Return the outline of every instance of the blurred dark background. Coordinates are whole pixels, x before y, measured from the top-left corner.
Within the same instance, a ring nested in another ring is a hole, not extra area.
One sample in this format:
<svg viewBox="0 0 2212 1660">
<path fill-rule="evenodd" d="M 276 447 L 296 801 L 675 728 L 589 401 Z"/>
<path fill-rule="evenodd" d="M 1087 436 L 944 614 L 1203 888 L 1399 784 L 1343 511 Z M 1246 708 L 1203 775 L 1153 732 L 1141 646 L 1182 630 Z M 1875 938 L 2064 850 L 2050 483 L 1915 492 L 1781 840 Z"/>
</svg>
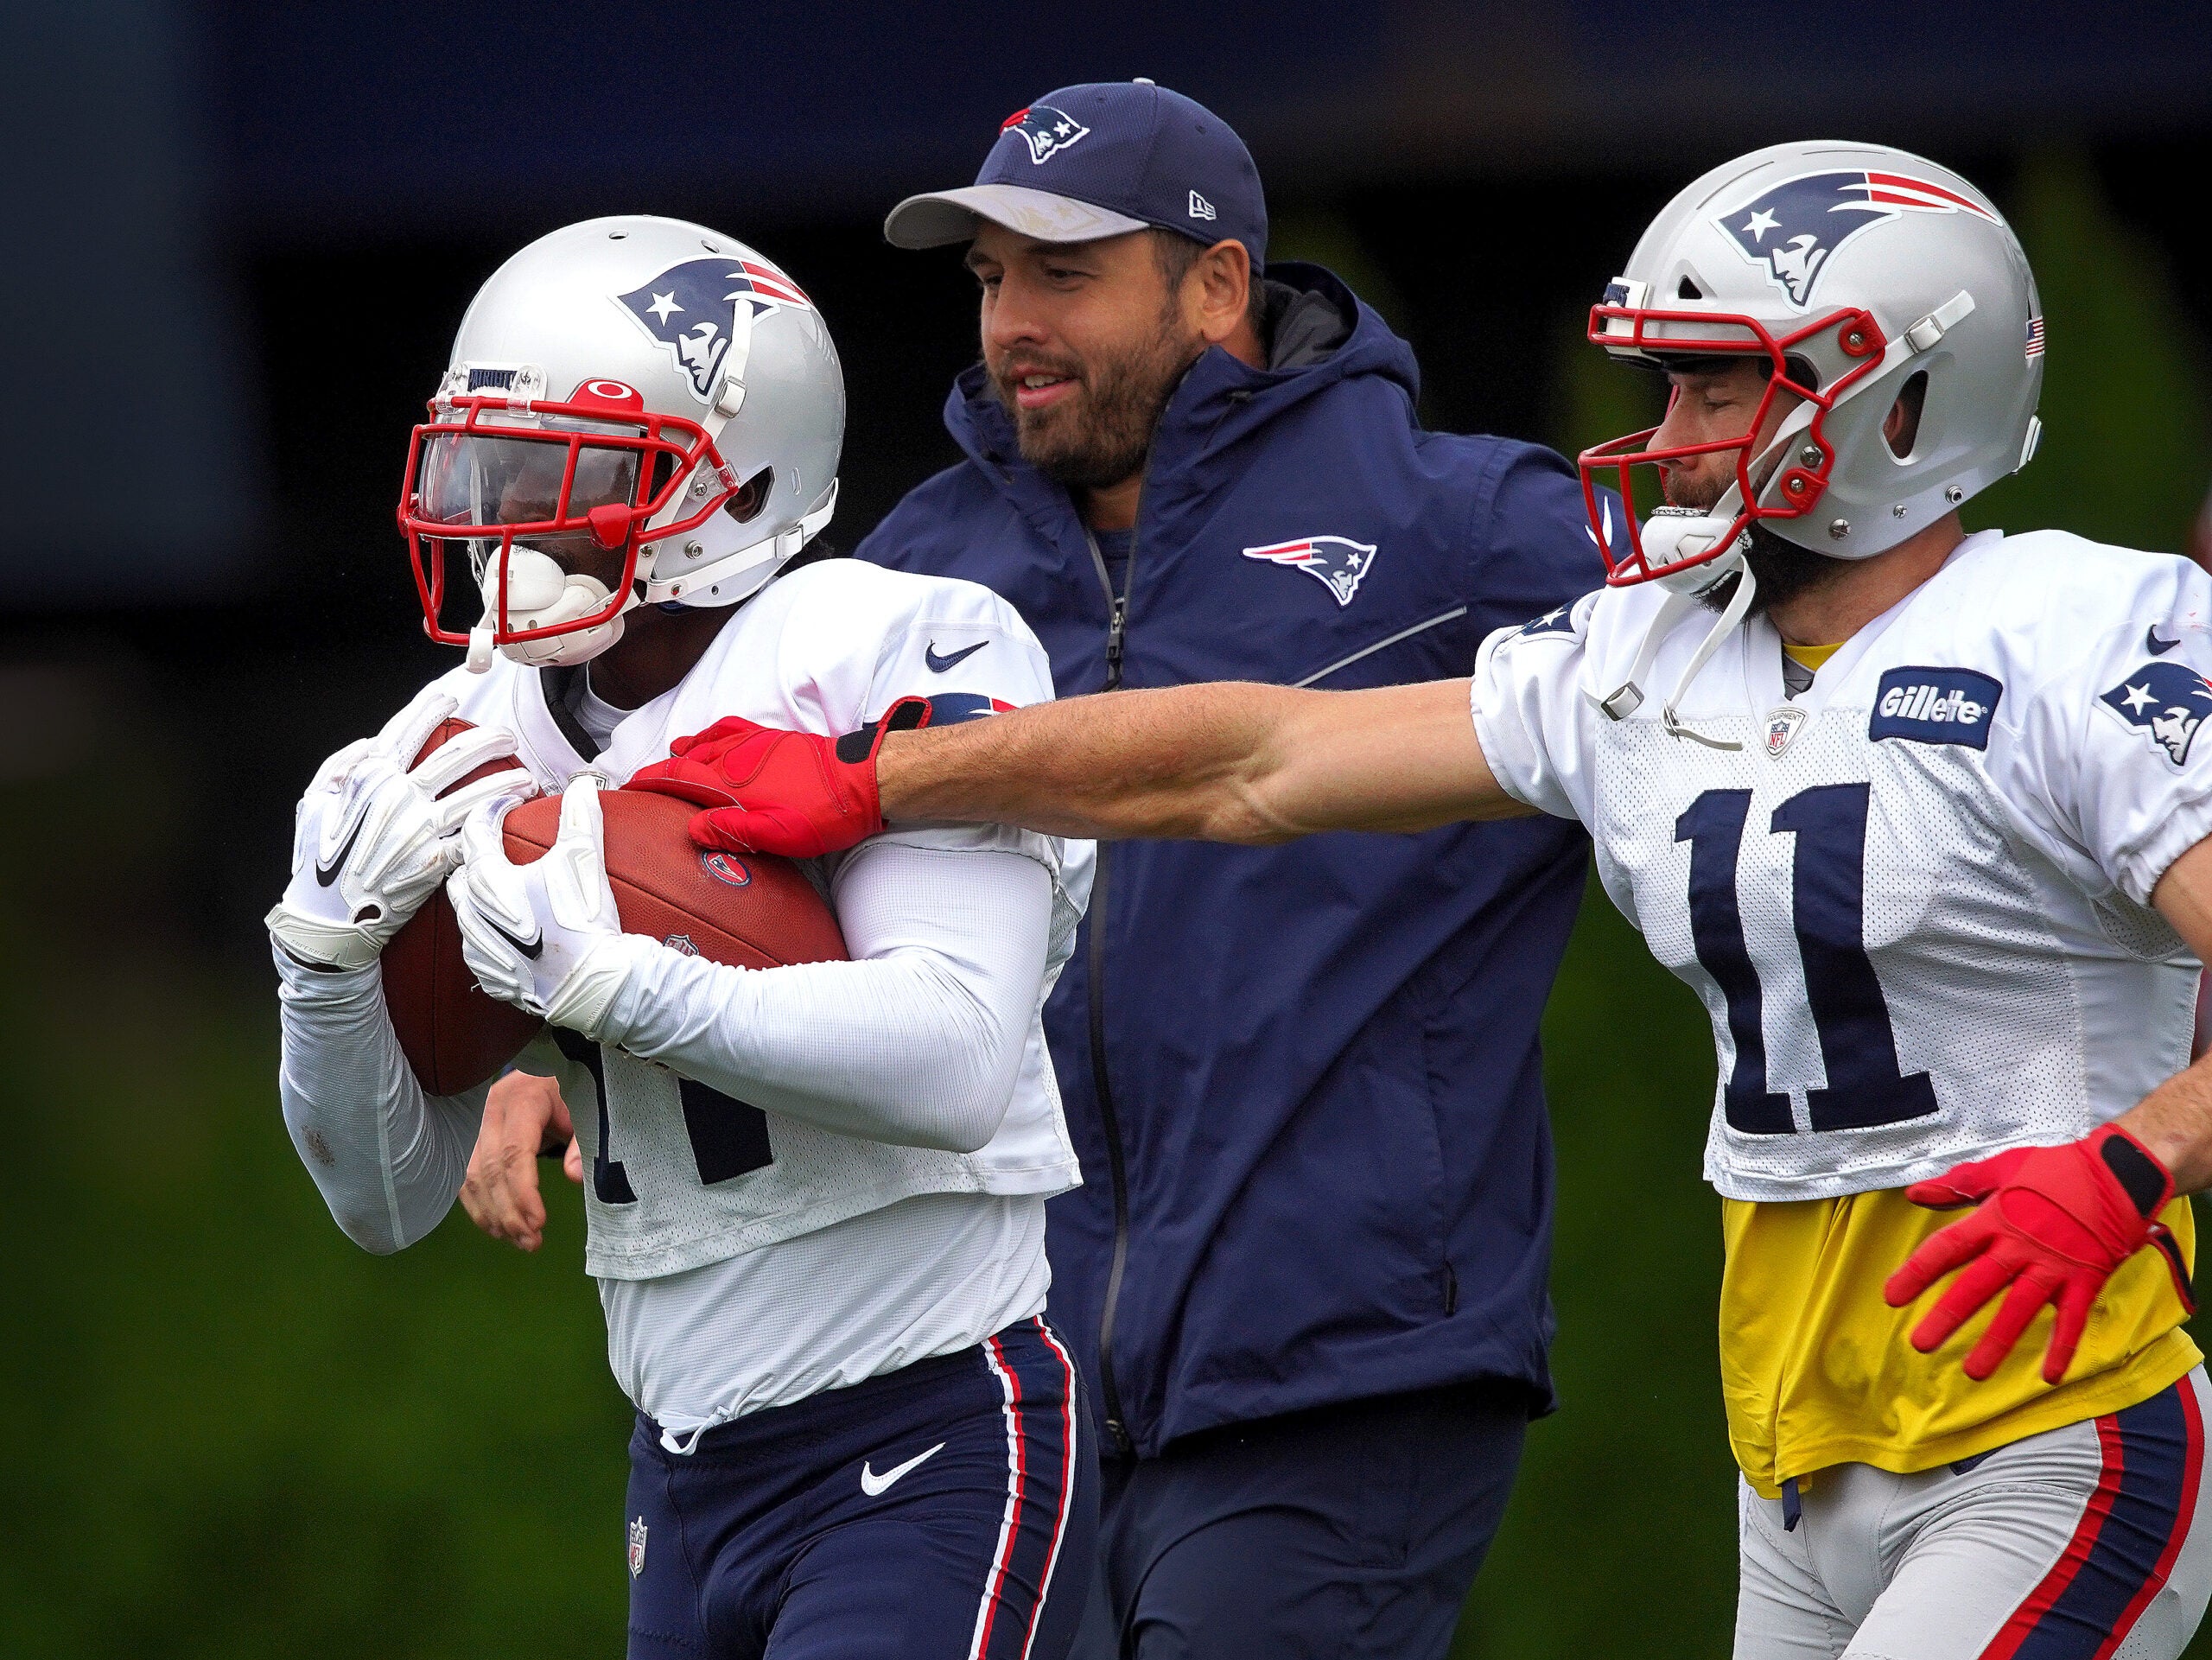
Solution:
<svg viewBox="0 0 2212 1660">
<path fill-rule="evenodd" d="M 1649 390 L 1581 344 L 1581 317 L 1651 213 L 1696 170 L 1783 137 L 1868 137 L 1915 147 L 1974 177 L 2012 218 L 2037 269 L 2050 329 L 2044 448 L 2031 469 L 1974 504 L 1974 521 L 2181 548 L 2212 476 L 2205 264 L 2196 188 L 2212 160 L 2212 43 L 2201 6 L 1635 4 L 1561 1 L 1085 8 L 735 7 L 84 0 L 0 16 L 12 249 L 0 274 L 7 372 L 0 437 L 20 483 L 0 530 L 0 1001 L 10 1191 L 2 1215 L 0 1652 L 42 1655 L 568 1656 L 620 1651 L 625 1420 L 567 1193 L 539 1258 L 494 1248 L 458 1218 L 398 1259 L 369 1259 L 342 1240 L 293 1159 L 276 1110 L 273 989 L 258 919 L 282 885 L 292 801 L 321 755 L 373 727 L 448 658 L 421 637 L 392 512 L 406 442 L 468 296 L 508 252 L 564 221 L 636 210 L 696 218 L 758 245 L 810 289 L 838 338 L 852 400 L 836 542 L 849 548 L 905 488 L 953 456 L 937 416 L 950 377 L 974 356 L 972 286 L 954 256 L 894 253 L 876 228 L 900 195 L 968 179 L 1006 112 L 1067 81 L 1146 74 L 1203 99 L 1247 135 L 1269 188 L 1275 254 L 1332 264 L 1416 347 L 1428 423 L 1580 446 L 1642 423 Z M 1510 1519 L 1462 1625 L 1465 1656 L 1725 1653 L 1733 1594 L 1733 1504 L 1713 1351 L 1719 1215 L 1696 1171 L 1713 1073 L 1704 1020 L 1594 893 L 1549 1021 L 1562 1199 L 1556 1280 L 1564 1411 L 1537 1428 Z"/>
</svg>

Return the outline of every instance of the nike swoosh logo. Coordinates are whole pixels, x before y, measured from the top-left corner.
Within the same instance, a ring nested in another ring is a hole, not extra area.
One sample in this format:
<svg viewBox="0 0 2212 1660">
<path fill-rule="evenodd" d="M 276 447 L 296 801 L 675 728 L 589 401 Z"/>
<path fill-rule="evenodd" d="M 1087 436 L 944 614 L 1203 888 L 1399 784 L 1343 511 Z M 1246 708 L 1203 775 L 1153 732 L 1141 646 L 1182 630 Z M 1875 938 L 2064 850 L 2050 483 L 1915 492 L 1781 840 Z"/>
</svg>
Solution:
<svg viewBox="0 0 2212 1660">
<path fill-rule="evenodd" d="M 366 813 L 365 809 L 343 844 L 327 865 L 319 860 L 315 869 L 318 884 L 327 887 L 332 884 L 347 861 L 365 823 Z"/>
<path fill-rule="evenodd" d="M 925 650 L 925 662 L 929 671 L 940 673 L 947 671 L 988 645 L 988 641 L 981 642 L 950 654 L 940 656 L 934 651 L 933 640 Z"/>
<path fill-rule="evenodd" d="M 543 941 L 542 934 L 533 941 L 524 942 L 500 925 L 497 921 L 487 916 L 484 919 L 493 931 L 511 944 L 527 958 L 534 960 L 540 956 L 543 948 Z"/>
<path fill-rule="evenodd" d="M 2178 637 L 2168 639 L 2161 639 L 2153 623 L 2146 631 L 2145 646 L 2152 655 L 2161 655 L 2172 649 L 2180 643 Z"/>
<path fill-rule="evenodd" d="M 864 1461 L 861 1480 L 863 1491 L 868 1497 L 879 1496 L 910 1472 L 943 1449 L 946 1443 L 940 1442 L 921 1453 L 878 1475 L 874 1472 L 869 1461 Z"/>
</svg>

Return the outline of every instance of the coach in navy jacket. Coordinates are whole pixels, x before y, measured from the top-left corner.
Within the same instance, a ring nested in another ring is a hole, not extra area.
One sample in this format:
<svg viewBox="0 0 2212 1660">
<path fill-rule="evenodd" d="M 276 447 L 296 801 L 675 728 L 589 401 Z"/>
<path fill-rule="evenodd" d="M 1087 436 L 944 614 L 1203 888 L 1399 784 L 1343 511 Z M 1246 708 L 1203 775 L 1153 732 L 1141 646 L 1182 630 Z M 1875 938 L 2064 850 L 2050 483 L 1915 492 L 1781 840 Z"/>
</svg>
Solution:
<svg viewBox="0 0 2212 1660">
<path fill-rule="evenodd" d="M 1538 1022 L 1582 893 L 1586 849 L 1578 827 L 1530 818 L 1401 836 L 1327 836 L 1268 850 L 1171 842 L 1102 845 L 1086 933 L 1047 1006 L 1047 1030 L 1086 1184 L 1050 1208 L 1051 1315 L 1087 1373 L 1113 1491 L 1113 1465 L 1219 1441 L 1202 1433 L 1377 1397 L 1416 1397 L 1426 1410 L 1472 1384 L 1520 1422 L 1548 1407 L 1547 1275 L 1553 1173 L 1541 1078 Z M 1049 651 L 1059 696 L 1230 678 L 1344 690 L 1465 675 L 1487 631 L 1540 618 L 1603 579 L 1575 476 L 1554 453 L 1522 442 L 1424 432 L 1414 417 L 1419 372 L 1408 346 L 1329 271 L 1281 263 L 1266 269 L 1263 369 L 1210 348 L 1175 384 L 1153 432 L 1133 535 L 1095 537 L 1070 490 L 1022 459 L 1014 422 L 981 363 L 959 377 L 944 412 L 966 459 L 913 489 L 860 547 L 862 558 L 987 584 L 1017 606 Z M 1039 187 L 1030 128 L 1084 130 L 1067 156 L 1101 163 L 1130 98 L 1175 99 L 1149 87 L 1067 88 L 1016 117 L 975 189 L 936 196 L 1001 223 L 986 186 Z M 1048 176 L 1052 190 L 1149 224 L 1145 190 L 1066 171 Z M 1217 218 L 1197 235 L 1235 236 L 1233 179 L 1205 193 Z M 1160 1539 L 1211 1519 L 1187 1494 L 1152 1527 Z M 1158 1567 L 1147 1557 L 1108 1574 L 1127 1595 Z M 1357 1428 L 1335 1423 L 1327 1441 L 1366 1465 Z M 1378 1652 L 1427 1651 L 1411 1631 L 1373 1641 Z M 1441 1592 L 1446 1642 L 1465 1576 Z"/>
</svg>

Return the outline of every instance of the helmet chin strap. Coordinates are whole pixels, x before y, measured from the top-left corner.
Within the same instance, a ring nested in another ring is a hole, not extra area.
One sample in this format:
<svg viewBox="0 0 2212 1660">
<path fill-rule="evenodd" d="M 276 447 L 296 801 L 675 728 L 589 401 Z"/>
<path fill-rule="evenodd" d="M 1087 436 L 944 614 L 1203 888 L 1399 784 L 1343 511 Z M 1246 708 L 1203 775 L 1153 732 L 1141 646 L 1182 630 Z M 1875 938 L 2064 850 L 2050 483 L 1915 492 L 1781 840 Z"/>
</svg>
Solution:
<svg viewBox="0 0 2212 1660">
<path fill-rule="evenodd" d="M 646 602 L 709 605 L 733 602 L 756 590 L 760 582 L 726 597 L 718 591 L 726 584 L 764 566 L 770 573 L 789 561 L 830 522 L 836 506 L 838 482 L 834 479 L 818 504 L 775 537 L 750 544 L 675 577 L 648 580 L 645 595 Z"/>
<path fill-rule="evenodd" d="M 556 626 L 596 614 L 606 607 L 611 595 L 603 582 L 589 576 L 566 571 L 549 556 L 518 544 L 506 556 L 507 616 L 511 627 L 522 630 Z M 570 667 L 603 653 L 622 638 L 626 613 L 642 601 L 635 585 L 613 619 L 591 628 L 499 646 L 497 651 L 512 660 L 532 667 Z M 471 632 L 466 665 L 473 673 L 488 671 L 493 653 L 493 634 L 499 614 L 499 573 L 497 564 L 488 562 L 479 583 L 485 600 L 485 614 Z"/>
<path fill-rule="evenodd" d="M 621 639 L 626 612 L 645 603 L 731 604 L 758 588 L 759 582 L 725 599 L 718 591 L 722 585 L 763 567 L 771 573 L 796 555 L 831 519 L 838 494 L 834 479 L 819 504 L 775 537 L 756 543 L 676 578 L 634 583 L 620 611 L 607 622 L 588 629 L 493 646 L 499 608 L 498 567 L 489 561 L 479 581 L 486 609 L 470 635 L 466 666 L 474 673 L 488 671 L 495 652 L 532 667 L 570 667 L 601 654 Z M 554 626 L 596 614 L 606 607 L 611 593 L 597 578 L 566 570 L 550 557 L 518 544 L 507 554 L 507 615 L 511 626 L 523 630 Z"/>
<path fill-rule="evenodd" d="M 1665 638 L 1681 619 L 1700 604 L 1700 596 L 1732 574 L 1737 577 L 1735 588 L 1721 613 L 1685 666 L 1661 712 L 1661 724 L 1669 735 L 1720 750 L 1740 750 L 1741 742 L 1707 738 L 1685 725 L 1678 717 L 1677 708 L 1692 684 L 1723 642 L 1745 620 L 1756 595 L 1756 579 L 1742 557 L 1746 538 L 1739 538 L 1738 544 L 1716 559 L 1658 580 L 1669 592 L 1648 627 L 1628 679 L 1599 702 L 1601 709 L 1613 721 L 1624 720 L 1643 703 L 1646 695 L 1643 688 Z"/>
</svg>

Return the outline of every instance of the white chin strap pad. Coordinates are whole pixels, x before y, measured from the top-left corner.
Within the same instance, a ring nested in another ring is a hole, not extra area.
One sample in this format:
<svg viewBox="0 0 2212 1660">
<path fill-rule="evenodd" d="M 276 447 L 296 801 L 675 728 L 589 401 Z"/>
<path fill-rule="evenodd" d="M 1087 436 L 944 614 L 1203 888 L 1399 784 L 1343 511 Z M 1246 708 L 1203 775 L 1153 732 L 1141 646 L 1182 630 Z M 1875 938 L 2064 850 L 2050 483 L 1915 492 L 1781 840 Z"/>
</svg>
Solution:
<svg viewBox="0 0 2212 1660">
<path fill-rule="evenodd" d="M 604 610 L 610 593 L 596 578 L 565 571 L 554 559 L 537 550 L 516 545 L 507 557 L 507 622 L 513 630 L 558 626 Z M 619 613 L 611 621 L 588 629 L 500 646 L 498 650 L 512 660 L 534 667 L 571 666 L 602 653 L 621 639 L 625 618 Z M 480 582 L 486 611 L 474 634 L 487 639 L 498 620 L 499 567 L 492 562 Z M 480 654 L 472 640 L 470 667 L 476 668 L 478 658 Z M 625 611 L 636 603 L 634 593 Z"/>
<path fill-rule="evenodd" d="M 1639 532 L 1648 566 L 1662 567 L 1683 559 L 1710 558 L 1737 515 L 1737 493 L 1732 488 L 1714 509 L 1702 513 L 1669 508 L 1656 509 Z M 1702 591 L 1725 572 L 1701 565 L 1655 579 L 1669 590 L 1695 594 Z"/>
</svg>

